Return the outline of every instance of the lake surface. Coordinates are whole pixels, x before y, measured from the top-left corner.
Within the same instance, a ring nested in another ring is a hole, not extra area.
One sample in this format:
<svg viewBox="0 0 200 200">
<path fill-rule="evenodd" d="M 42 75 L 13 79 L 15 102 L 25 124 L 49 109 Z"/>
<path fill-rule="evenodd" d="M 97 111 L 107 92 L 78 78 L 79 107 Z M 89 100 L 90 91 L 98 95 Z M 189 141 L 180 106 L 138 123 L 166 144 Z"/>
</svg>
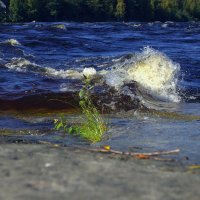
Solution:
<svg viewBox="0 0 200 200">
<path fill-rule="evenodd" d="M 25 141 L 29 142 L 46 141 L 68 145 L 89 145 L 79 138 L 75 138 L 71 136 L 64 136 L 53 129 L 53 119 L 64 112 L 70 123 L 76 123 L 80 117 L 76 108 L 77 100 L 76 94 L 82 86 L 83 70 L 87 68 L 96 68 L 98 78 L 94 78 L 95 86 L 93 90 L 94 101 L 102 110 L 109 123 L 109 130 L 106 134 L 105 140 L 92 146 L 109 145 L 113 148 L 124 151 L 145 151 L 168 150 L 180 148 L 181 153 L 174 158 L 178 160 L 191 163 L 200 163 L 200 157 L 199 153 L 200 145 L 200 22 L 179 23 L 167 22 L 141 23 L 137 22 L 123 23 L 34 23 L 12 24 L 0 24 L 0 129 L 2 134 L 12 136 L 0 138 L 6 141 Z M 187 156 L 189 160 L 185 160 Z"/>
</svg>

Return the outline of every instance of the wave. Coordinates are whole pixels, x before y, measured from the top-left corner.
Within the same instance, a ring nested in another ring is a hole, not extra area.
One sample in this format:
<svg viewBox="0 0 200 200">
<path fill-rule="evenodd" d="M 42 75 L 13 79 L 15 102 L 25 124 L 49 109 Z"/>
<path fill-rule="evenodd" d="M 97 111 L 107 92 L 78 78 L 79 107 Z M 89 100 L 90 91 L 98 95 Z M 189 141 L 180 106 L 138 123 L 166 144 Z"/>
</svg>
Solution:
<svg viewBox="0 0 200 200">
<path fill-rule="evenodd" d="M 5 44 L 13 46 L 21 46 L 21 43 L 15 39 L 10 39 L 6 40 L 2 42 L 0 42 L 0 44 Z"/>
<path fill-rule="evenodd" d="M 54 28 L 63 30 L 67 30 L 66 26 L 64 25 L 66 24 L 55 24 L 51 26 Z"/>
<path fill-rule="evenodd" d="M 177 90 L 178 75 L 180 70 L 180 64 L 175 63 L 171 60 L 164 54 L 149 47 L 146 47 L 141 53 L 137 53 L 133 58 L 129 59 L 122 63 L 118 63 L 117 65 L 113 66 L 111 70 L 105 76 L 105 80 L 108 85 L 114 88 L 119 91 L 123 91 L 123 86 L 127 84 L 132 82 L 136 82 L 139 88 L 141 88 L 143 92 L 152 96 L 156 99 L 163 101 L 176 102 L 180 102 L 181 100 Z"/>
<path fill-rule="evenodd" d="M 14 58 L 9 62 L 4 65 L 11 70 L 36 73 L 44 76 L 62 79 L 82 79 L 85 71 L 89 72 L 95 70 L 95 73 L 92 73 L 92 80 L 95 85 L 93 93 L 96 103 L 99 107 L 103 106 L 112 110 L 127 109 L 125 110 L 141 107 L 151 108 L 155 109 L 157 104 L 163 107 L 164 103 L 177 103 L 181 101 L 177 86 L 178 82 L 178 77 L 180 73 L 180 65 L 174 62 L 163 53 L 149 47 L 145 47 L 141 52 L 136 53 L 131 56 L 117 59 L 115 63 L 109 67 L 101 68 L 97 71 L 92 68 L 83 68 L 78 70 L 70 69 L 56 69 L 49 67 L 43 67 L 24 58 Z M 69 88 L 69 84 L 61 84 L 60 92 L 66 92 L 73 93 L 73 87 Z"/>
<path fill-rule="evenodd" d="M 8 69 L 20 72 L 30 72 L 35 73 L 46 76 L 50 77 L 66 79 L 66 78 L 77 79 L 81 79 L 82 75 L 83 74 L 77 71 L 78 70 L 68 69 L 66 70 L 62 69 L 58 70 L 50 67 L 43 67 L 39 65 L 24 58 L 15 58 L 15 57 L 11 59 L 10 62 L 6 63 L 5 65 Z"/>
<path fill-rule="evenodd" d="M 6 67 L 12 70 L 18 71 L 19 72 L 34 71 L 38 71 L 39 65 L 36 64 L 31 62 L 28 60 L 24 58 L 14 58 L 16 57 L 12 58 L 10 62 L 6 63 L 5 66 Z"/>
<path fill-rule="evenodd" d="M 41 32 L 41 30 L 50 31 L 60 31 L 58 30 L 62 31 L 66 31 L 67 29 L 66 25 L 64 23 L 60 23 L 56 24 L 58 23 L 47 25 L 40 23 L 36 23 L 35 26 L 36 30 L 40 30 Z"/>
<path fill-rule="evenodd" d="M 19 94 L 8 99 L 4 99 L 0 98 L 0 105 L 1 103 L 0 111 L 17 110 L 17 111 L 28 110 L 37 110 L 39 109 L 52 110 L 67 109 L 65 110 L 74 109 L 78 109 L 78 97 L 77 93 L 72 92 L 58 93 L 44 93 L 46 92 L 38 94 L 32 95 L 28 95 L 22 94 L 20 98 L 19 96 L 18 98 Z"/>
<path fill-rule="evenodd" d="M 57 111 L 62 110 L 71 111 L 69 110 L 79 111 L 79 91 L 68 91 L 56 93 L 48 93 L 44 91 L 43 93 L 33 94 L 23 94 L 25 93 L 10 96 L 6 98 L 0 97 L 0 105 L 1 103 L 0 111 L 6 111 L 4 112 L 11 111 L 33 111 L 37 112 L 42 111 Z M 96 107 L 104 113 L 116 112 L 124 110 L 127 111 L 129 110 L 145 108 L 138 99 L 132 99 L 126 95 L 113 93 L 109 89 L 107 90 L 98 91 L 98 93 L 92 93 L 91 97 L 93 102 Z"/>
<path fill-rule="evenodd" d="M 141 52 L 137 53 L 130 58 L 122 59 L 118 59 L 117 63 L 110 67 L 106 69 L 100 70 L 94 73 L 93 81 L 97 88 L 99 99 L 98 98 L 99 105 L 103 105 L 110 108 L 114 110 L 118 110 L 124 107 L 124 109 L 131 109 L 137 107 L 146 107 L 152 109 L 163 109 L 166 105 L 166 108 L 170 108 L 174 107 L 174 104 L 181 102 L 181 97 L 178 91 L 178 79 L 180 72 L 180 65 L 174 62 L 164 54 L 150 47 L 146 47 Z M 80 78 L 85 71 L 95 71 L 91 68 L 87 68 L 87 70 L 83 69 L 83 72 L 79 72 Z M 102 92 L 98 87 L 99 87 L 107 92 Z M 66 90 L 62 91 L 67 91 L 67 87 Z"/>
<path fill-rule="evenodd" d="M 48 76 L 59 78 L 63 78 L 63 79 L 67 78 L 76 79 L 81 79 L 82 77 L 82 73 L 76 70 L 71 69 L 67 70 L 57 70 L 53 68 L 48 67 L 46 68 L 45 69 L 45 74 Z"/>
</svg>

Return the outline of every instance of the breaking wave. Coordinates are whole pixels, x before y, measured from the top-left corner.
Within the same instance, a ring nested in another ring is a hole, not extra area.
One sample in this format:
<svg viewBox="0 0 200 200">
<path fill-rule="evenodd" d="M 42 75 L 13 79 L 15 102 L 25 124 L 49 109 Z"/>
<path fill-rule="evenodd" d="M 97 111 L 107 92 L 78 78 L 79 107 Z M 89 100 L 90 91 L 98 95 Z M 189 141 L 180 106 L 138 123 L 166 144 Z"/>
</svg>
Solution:
<svg viewBox="0 0 200 200">
<path fill-rule="evenodd" d="M 105 80 L 108 85 L 115 88 L 117 90 L 123 90 L 123 86 L 127 84 L 135 81 L 139 89 L 153 97 L 162 101 L 177 102 L 181 100 L 177 90 L 177 85 L 178 77 L 180 69 L 180 64 L 175 63 L 171 60 L 164 54 L 149 47 L 147 47 L 140 53 L 138 53 L 130 59 L 123 62 L 124 63 L 119 63 L 112 67 L 112 68 L 105 76 Z"/>
<path fill-rule="evenodd" d="M 36 72 L 37 70 L 39 66 L 39 65 L 36 64 L 31 62 L 28 60 L 24 58 L 12 58 L 11 61 L 5 64 L 5 67 L 10 68 L 8 69 L 14 70 L 20 72 L 33 71 L 35 68 Z"/>
<path fill-rule="evenodd" d="M 6 40 L 2 42 L 0 42 L 0 44 L 5 44 L 13 46 L 21 46 L 20 42 L 15 39 L 10 39 Z"/>
<path fill-rule="evenodd" d="M 106 105 L 113 110 L 118 110 L 119 104 L 127 108 L 127 110 L 135 107 L 139 107 L 142 105 L 146 107 L 155 109 L 157 105 L 162 105 L 162 102 L 173 103 L 177 103 L 181 101 L 181 98 L 178 92 L 178 77 L 180 73 L 180 65 L 172 61 L 167 55 L 149 47 L 145 47 L 142 51 L 134 54 L 128 57 L 120 57 L 115 63 L 110 66 L 102 67 L 96 71 L 98 69 L 90 68 L 83 68 L 78 70 L 70 69 L 56 69 L 49 67 L 43 67 L 24 58 L 12 58 L 5 66 L 11 70 L 22 72 L 32 72 L 44 76 L 62 79 L 82 79 L 85 72 L 89 73 L 95 84 L 94 91 L 96 98 L 100 105 Z M 60 92 L 76 92 L 71 90 L 70 84 L 66 84 L 66 89 L 65 84 L 61 84 Z M 96 86 L 98 89 L 95 90 Z"/>
<path fill-rule="evenodd" d="M 68 78 L 75 79 L 80 79 L 82 76 L 83 75 L 79 72 L 75 70 L 65 70 L 63 69 L 57 70 L 53 68 L 49 67 L 43 67 L 39 65 L 24 58 L 20 58 L 22 57 L 18 58 L 12 58 L 10 62 L 6 63 L 5 65 L 8 69 L 20 72 L 33 72 L 38 74 L 43 75 L 50 77 L 60 78 L 64 79 Z"/>
</svg>

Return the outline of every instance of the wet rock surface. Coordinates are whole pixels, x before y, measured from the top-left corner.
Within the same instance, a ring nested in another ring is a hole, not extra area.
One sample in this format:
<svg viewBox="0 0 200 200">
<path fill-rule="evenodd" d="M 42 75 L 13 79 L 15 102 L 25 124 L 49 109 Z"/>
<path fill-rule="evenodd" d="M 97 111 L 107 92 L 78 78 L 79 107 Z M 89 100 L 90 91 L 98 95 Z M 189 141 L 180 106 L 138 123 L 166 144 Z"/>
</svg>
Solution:
<svg viewBox="0 0 200 200">
<path fill-rule="evenodd" d="M 200 193 L 199 187 L 200 183 L 200 170 L 188 170 L 188 166 L 183 166 L 179 163 L 165 162 L 149 160 L 140 160 L 129 158 L 85 151 L 70 147 L 54 147 L 49 145 L 33 144 L 0 144 L 0 199 L 5 200 L 14 199 L 19 200 L 28 199 L 32 200 L 39 199 L 70 199 L 74 200 L 87 199 L 130 199 L 145 200 L 166 199 L 164 200 L 178 199 L 182 200 L 187 199 L 195 200 L 199 199 Z"/>
</svg>

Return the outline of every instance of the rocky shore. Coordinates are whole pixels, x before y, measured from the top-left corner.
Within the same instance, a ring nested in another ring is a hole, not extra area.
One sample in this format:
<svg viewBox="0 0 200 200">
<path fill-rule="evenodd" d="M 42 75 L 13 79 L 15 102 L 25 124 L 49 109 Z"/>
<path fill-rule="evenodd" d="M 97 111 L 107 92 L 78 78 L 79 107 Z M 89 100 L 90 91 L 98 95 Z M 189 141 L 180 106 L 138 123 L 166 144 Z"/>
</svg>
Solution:
<svg viewBox="0 0 200 200">
<path fill-rule="evenodd" d="M 70 147 L 59 147 L 41 144 L 0 144 L 0 200 L 22 200 L 69 199 L 73 200 L 90 199 L 97 199 L 142 200 L 158 200 L 162 199 L 167 200 L 177 199 L 184 200 L 198 200 L 200 195 L 199 184 L 200 186 L 200 169 L 195 169 L 191 170 L 188 166 L 184 166 L 176 162 L 172 162 L 149 160 L 139 160 L 137 159 L 85 151 Z"/>
</svg>

